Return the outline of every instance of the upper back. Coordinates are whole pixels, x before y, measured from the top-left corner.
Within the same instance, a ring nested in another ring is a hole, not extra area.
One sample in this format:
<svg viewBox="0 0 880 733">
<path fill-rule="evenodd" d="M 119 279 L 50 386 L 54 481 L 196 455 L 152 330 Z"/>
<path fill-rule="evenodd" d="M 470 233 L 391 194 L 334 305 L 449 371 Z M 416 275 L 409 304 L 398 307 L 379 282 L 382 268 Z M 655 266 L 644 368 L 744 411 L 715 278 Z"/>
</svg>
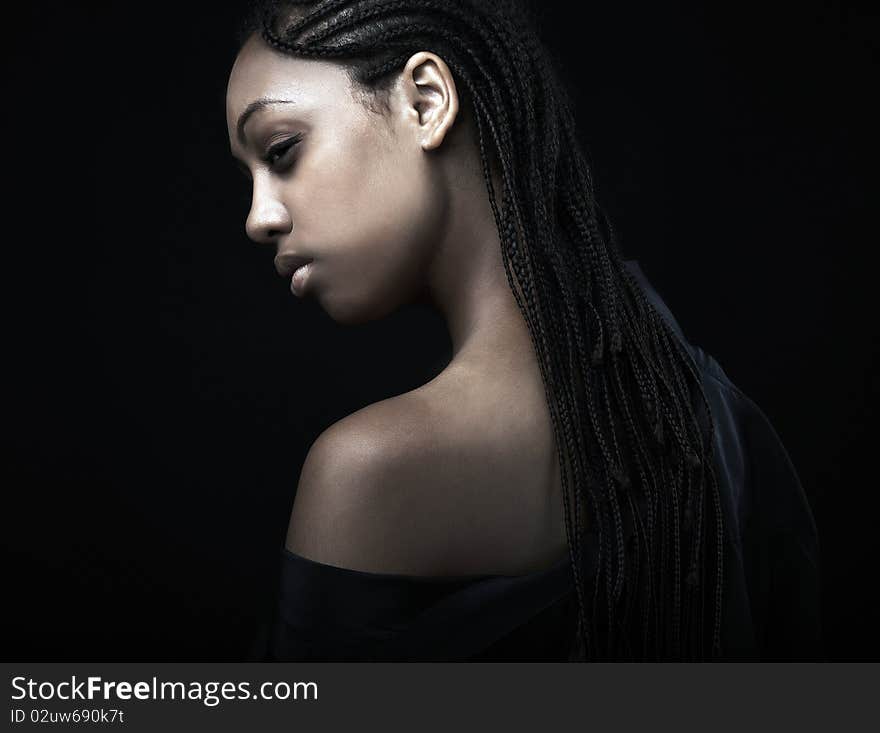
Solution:
<svg viewBox="0 0 880 733">
<path fill-rule="evenodd" d="M 370 405 L 333 425 L 313 444 L 302 469 L 286 544 L 291 551 L 321 562 L 362 571 L 427 576 L 486 574 L 521 575 L 551 566 L 566 550 L 557 460 L 550 419 L 541 385 L 528 377 L 486 380 L 452 371 L 417 390 Z"/>
</svg>

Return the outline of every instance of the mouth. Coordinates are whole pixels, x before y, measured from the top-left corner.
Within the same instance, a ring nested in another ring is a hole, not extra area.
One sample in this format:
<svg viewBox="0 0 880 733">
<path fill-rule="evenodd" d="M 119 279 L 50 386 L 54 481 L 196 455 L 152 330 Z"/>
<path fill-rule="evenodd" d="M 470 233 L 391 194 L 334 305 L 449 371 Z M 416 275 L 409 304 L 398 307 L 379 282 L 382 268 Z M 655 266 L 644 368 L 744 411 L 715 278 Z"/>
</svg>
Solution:
<svg viewBox="0 0 880 733">
<path fill-rule="evenodd" d="M 279 253 L 274 259 L 274 265 L 276 270 L 280 276 L 287 279 L 291 278 L 296 271 L 302 266 L 311 262 L 312 258 L 307 257 L 290 253 Z"/>
</svg>

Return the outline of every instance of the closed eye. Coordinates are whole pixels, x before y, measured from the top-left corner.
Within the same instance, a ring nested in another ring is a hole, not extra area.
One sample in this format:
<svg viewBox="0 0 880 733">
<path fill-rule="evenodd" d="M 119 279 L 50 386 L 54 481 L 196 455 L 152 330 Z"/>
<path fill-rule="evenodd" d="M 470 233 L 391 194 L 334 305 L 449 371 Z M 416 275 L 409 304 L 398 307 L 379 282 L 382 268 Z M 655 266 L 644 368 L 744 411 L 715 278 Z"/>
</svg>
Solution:
<svg viewBox="0 0 880 733">
<path fill-rule="evenodd" d="M 302 133 L 293 136 L 270 147 L 263 159 L 264 162 L 271 167 L 282 169 L 288 167 L 291 161 L 289 154 L 293 149 L 302 139 Z"/>
</svg>

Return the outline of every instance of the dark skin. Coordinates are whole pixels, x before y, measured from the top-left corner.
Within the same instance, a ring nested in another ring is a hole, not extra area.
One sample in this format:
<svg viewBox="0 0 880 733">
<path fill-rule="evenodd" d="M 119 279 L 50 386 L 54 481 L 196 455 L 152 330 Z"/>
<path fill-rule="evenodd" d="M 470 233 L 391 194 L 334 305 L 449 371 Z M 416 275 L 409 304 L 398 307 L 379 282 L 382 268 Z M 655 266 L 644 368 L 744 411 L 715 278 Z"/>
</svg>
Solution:
<svg viewBox="0 0 880 733">
<path fill-rule="evenodd" d="M 341 64 L 280 55 L 254 36 L 242 47 L 229 77 L 226 105 L 231 151 L 253 178 L 253 199 L 246 226 L 249 237 L 276 250 L 276 266 L 290 277 L 290 262 L 311 261 L 293 277 L 294 293 L 315 299 L 339 323 L 360 323 L 381 317 L 414 300 L 428 301 L 444 316 L 451 338 L 454 358 L 436 378 L 414 390 L 368 406 L 330 426 L 311 446 L 299 479 L 286 542 L 291 551 L 319 562 L 363 571 L 424 576 L 487 574 L 519 575 L 550 567 L 567 553 L 556 448 L 542 381 L 529 333 L 505 276 L 498 234 L 483 180 L 473 126 L 461 106 L 454 78 L 442 59 L 429 51 L 413 54 L 391 87 L 388 112 L 368 109 Z M 251 114 L 238 138 L 238 121 L 250 103 L 262 98 L 278 100 Z"/>
</svg>

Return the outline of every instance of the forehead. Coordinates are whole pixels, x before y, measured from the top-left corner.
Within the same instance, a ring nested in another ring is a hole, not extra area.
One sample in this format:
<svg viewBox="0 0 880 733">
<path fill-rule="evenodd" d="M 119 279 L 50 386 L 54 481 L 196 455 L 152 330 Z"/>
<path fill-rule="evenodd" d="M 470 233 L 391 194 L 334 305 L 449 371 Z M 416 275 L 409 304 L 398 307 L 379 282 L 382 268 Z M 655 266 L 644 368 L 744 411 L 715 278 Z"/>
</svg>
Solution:
<svg viewBox="0 0 880 733">
<path fill-rule="evenodd" d="M 344 68 L 337 63 L 291 56 L 274 51 L 255 34 L 241 48 L 231 69 L 226 92 L 226 116 L 230 134 L 234 132 L 237 119 L 253 101 L 266 98 L 290 100 L 300 112 L 305 113 L 328 103 L 345 103 L 352 100 L 350 80 Z"/>
</svg>

